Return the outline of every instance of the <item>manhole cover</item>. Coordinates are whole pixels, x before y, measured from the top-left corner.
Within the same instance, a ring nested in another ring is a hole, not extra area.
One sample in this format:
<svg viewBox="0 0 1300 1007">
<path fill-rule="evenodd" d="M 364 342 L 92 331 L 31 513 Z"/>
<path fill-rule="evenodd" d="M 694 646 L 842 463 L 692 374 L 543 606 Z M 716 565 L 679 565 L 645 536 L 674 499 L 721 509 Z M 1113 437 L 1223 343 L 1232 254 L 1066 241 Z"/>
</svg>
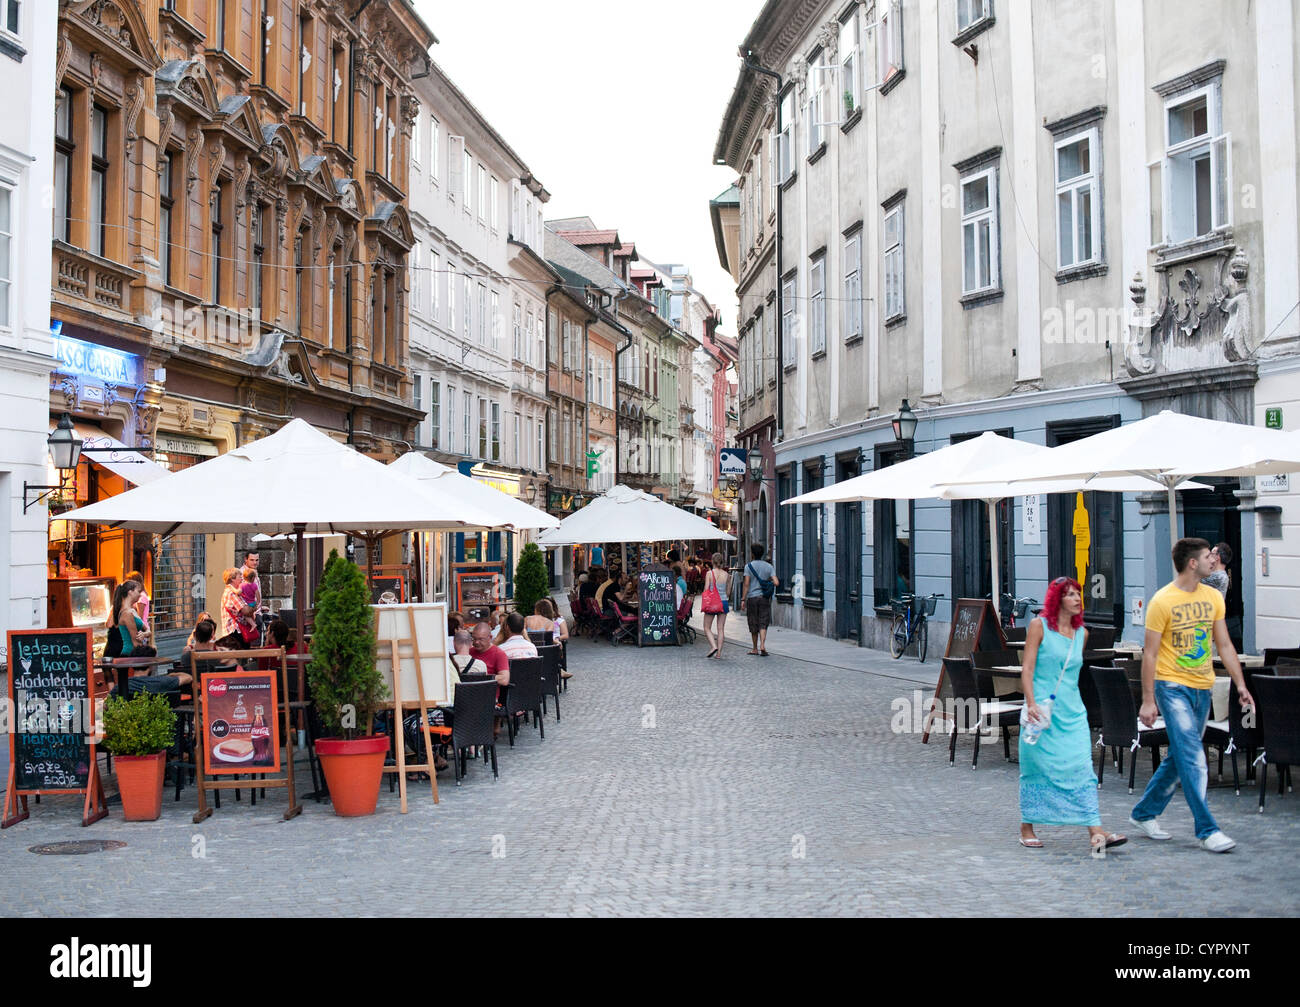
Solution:
<svg viewBox="0 0 1300 1007">
<path fill-rule="evenodd" d="M 113 840 L 82 840 L 41 844 L 29 848 L 29 852 L 41 855 L 81 855 L 123 848 L 127 845 L 126 842 Z"/>
</svg>

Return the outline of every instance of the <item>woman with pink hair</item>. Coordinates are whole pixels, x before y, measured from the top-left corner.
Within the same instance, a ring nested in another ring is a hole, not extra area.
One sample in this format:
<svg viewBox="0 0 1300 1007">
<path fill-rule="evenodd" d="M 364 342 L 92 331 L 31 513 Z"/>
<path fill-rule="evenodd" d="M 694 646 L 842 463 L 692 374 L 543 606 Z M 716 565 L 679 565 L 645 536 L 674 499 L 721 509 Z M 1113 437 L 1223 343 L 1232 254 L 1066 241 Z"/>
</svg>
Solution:
<svg viewBox="0 0 1300 1007">
<path fill-rule="evenodd" d="M 1021 678 L 1027 716 L 1037 734 L 1022 727 L 1019 744 L 1021 829 L 1020 844 L 1027 848 L 1043 847 L 1033 828 L 1038 824 L 1087 826 L 1093 847 L 1122 845 L 1127 837 L 1102 829 L 1091 749 L 1092 738 L 1078 684 L 1087 633 L 1083 626 L 1081 590 L 1078 581 L 1060 576 L 1050 583 L 1041 614 L 1028 625 Z"/>
</svg>

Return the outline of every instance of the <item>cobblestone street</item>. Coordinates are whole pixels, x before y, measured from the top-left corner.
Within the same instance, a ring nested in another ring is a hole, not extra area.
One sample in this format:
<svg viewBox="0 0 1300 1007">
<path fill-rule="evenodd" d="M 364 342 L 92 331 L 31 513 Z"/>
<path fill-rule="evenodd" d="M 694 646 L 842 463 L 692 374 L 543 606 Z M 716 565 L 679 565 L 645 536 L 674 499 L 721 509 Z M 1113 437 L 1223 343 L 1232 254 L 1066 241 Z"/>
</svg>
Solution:
<svg viewBox="0 0 1300 1007">
<path fill-rule="evenodd" d="M 1181 795 L 1163 820 L 1175 838 L 1163 845 L 1135 838 L 1101 862 L 1089 858 L 1083 829 L 1042 828 L 1046 849 L 1030 852 L 1017 846 L 1017 769 L 1003 760 L 1000 742 L 986 742 L 977 771 L 969 769 L 972 741 L 959 740 L 956 768 L 948 768 L 946 742 L 891 731 L 892 701 L 932 687 L 939 666 L 933 657 L 924 665 L 788 631 L 773 631 L 770 659 L 746 657 L 744 645 L 728 645 L 725 661 L 706 661 L 703 635 L 693 647 L 644 650 L 578 641 L 570 647 L 573 681 L 563 700 L 561 724 L 549 717 L 545 742 L 528 726 L 513 751 L 501 745 L 499 783 L 480 760 L 461 787 L 441 773 L 442 805 L 433 807 L 426 784 L 411 784 L 411 812 L 404 816 L 385 785 L 375 817 L 348 821 L 308 799 L 302 817 L 283 823 L 284 796 L 273 791 L 255 808 L 231 801 L 200 827 L 190 822 L 196 796 L 188 787 L 177 804 L 168 790 L 160 822 L 124 824 L 116 804 L 105 821 L 79 828 L 79 798 L 45 798 L 28 821 L 0 833 L 0 858 L 6 878 L 0 909 L 6 915 L 183 915 L 235 913 L 419 916 L 432 914 L 643 915 L 1292 915 L 1300 904 L 1300 882 L 1294 870 L 1300 796 L 1272 794 L 1261 817 L 1254 786 L 1235 797 L 1230 785 L 1212 788 L 1210 806 L 1239 847 L 1222 857 L 1198 849 Z M 89 838 L 125 840 L 126 848 L 87 856 L 36 856 L 27 850 L 36 843 Z M 1101 801 L 1105 825 L 1131 835 L 1127 815 L 1135 800 L 1109 770 Z M 1139 789 L 1151 771 L 1145 757 L 1138 764 Z"/>
</svg>

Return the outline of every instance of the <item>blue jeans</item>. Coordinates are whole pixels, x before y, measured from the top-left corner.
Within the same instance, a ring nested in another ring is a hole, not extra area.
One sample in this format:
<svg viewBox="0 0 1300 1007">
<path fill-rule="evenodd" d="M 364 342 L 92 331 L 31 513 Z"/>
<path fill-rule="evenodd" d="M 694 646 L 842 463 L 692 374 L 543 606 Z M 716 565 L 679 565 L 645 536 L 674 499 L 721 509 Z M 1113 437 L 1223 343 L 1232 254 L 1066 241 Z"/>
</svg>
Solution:
<svg viewBox="0 0 1300 1007">
<path fill-rule="evenodd" d="M 1164 811 L 1174 794 L 1177 780 L 1181 778 L 1183 793 L 1193 815 L 1197 839 L 1204 839 L 1219 829 L 1206 801 L 1208 775 L 1202 737 L 1211 707 L 1212 689 L 1198 689 L 1159 680 L 1154 683 L 1155 702 L 1165 722 L 1169 743 L 1169 752 L 1153 775 L 1132 814 L 1134 821 L 1152 820 Z"/>
</svg>

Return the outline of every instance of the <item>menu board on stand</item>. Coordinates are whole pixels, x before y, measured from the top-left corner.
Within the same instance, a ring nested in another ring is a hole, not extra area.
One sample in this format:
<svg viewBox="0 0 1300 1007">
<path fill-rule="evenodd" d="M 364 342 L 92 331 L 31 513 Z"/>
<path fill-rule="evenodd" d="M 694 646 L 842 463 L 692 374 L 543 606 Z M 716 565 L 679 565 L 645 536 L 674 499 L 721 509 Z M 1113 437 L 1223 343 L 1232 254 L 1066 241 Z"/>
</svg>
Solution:
<svg viewBox="0 0 1300 1007">
<path fill-rule="evenodd" d="M 376 565 L 371 573 L 370 580 L 371 604 L 399 604 L 409 601 L 409 586 L 412 568 L 408 563 L 399 565 Z"/>
<path fill-rule="evenodd" d="M 43 794 L 84 794 L 83 827 L 108 815 L 96 760 L 98 704 L 91 667 L 93 636 L 91 629 L 59 628 L 8 631 L 9 682 L 8 699 L 11 722 L 9 769 L 3 816 L 0 826 L 6 828 L 29 817 L 27 796 Z"/>
<path fill-rule="evenodd" d="M 642 565 L 638 575 L 638 646 L 678 645 L 676 615 L 676 588 L 674 575 L 666 565 L 653 563 Z"/>
<path fill-rule="evenodd" d="M 977 651 L 1006 649 L 1006 640 L 990 599 L 977 599 L 965 598 L 954 601 L 950 633 L 944 657 L 968 658 Z M 951 687 L 941 666 L 935 692 L 922 734 L 922 743 L 927 743 L 933 721 L 937 718 L 947 720 L 941 701 L 952 697 Z"/>
<path fill-rule="evenodd" d="M 454 564 L 453 569 L 457 610 L 473 621 L 491 621 L 493 613 L 505 603 L 505 587 L 504 568 L 500 563 L 490 564 Z"/>
</svg>

